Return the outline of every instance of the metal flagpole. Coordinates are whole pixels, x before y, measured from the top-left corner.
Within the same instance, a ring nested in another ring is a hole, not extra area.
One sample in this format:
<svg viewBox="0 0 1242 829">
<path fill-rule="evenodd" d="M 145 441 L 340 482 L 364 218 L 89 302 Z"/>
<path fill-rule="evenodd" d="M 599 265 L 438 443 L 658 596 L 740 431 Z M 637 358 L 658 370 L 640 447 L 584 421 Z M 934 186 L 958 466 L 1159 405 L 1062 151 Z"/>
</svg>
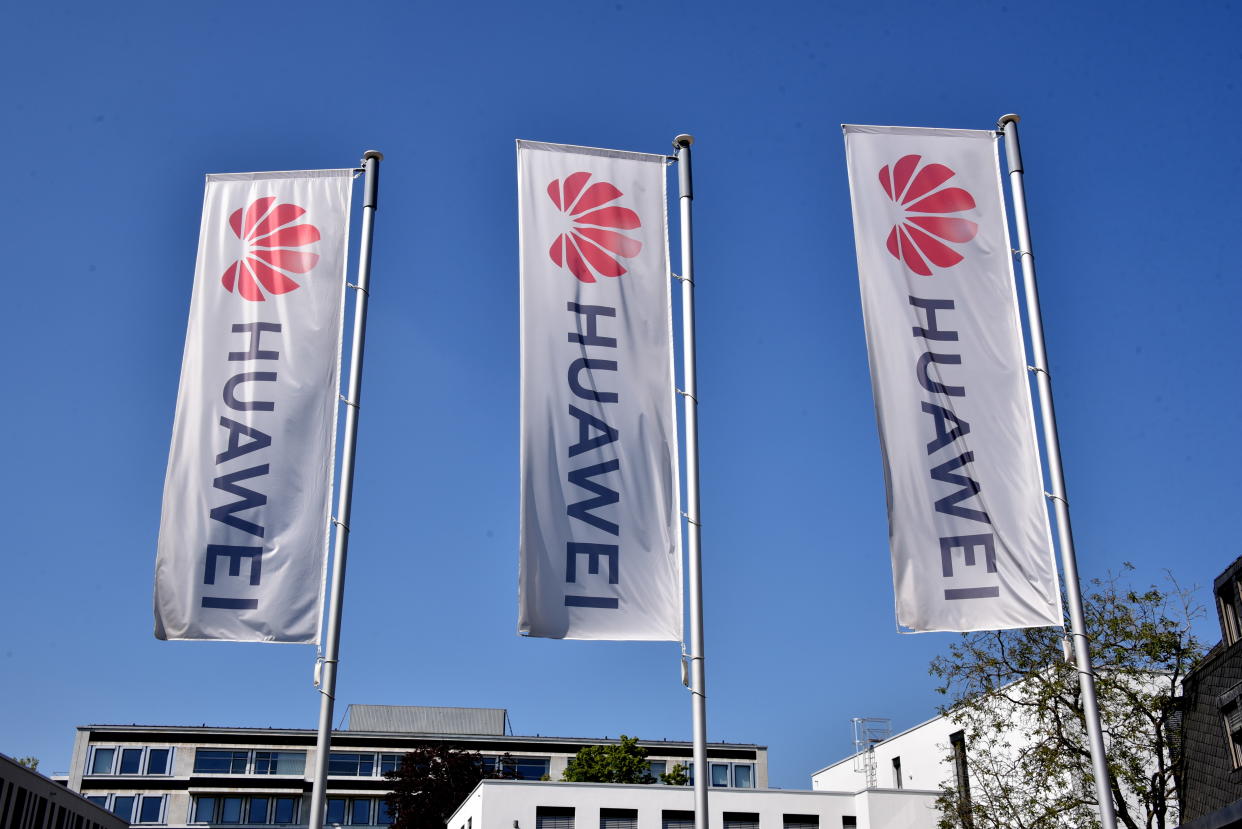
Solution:
<svg viewBox="0 0 1242 829">
<path fill-rule="evenodd" d="M 1030 367 L 1036 376 L 1051 491 L 1048 496 L 1053 502 L 1057 520 L 1059 545 L 1070 616 L 1070 627 L 1102 824 L 1103 829 L 1115 829 L 1116 821 L 1095 686 L 1095 677 L 1090 657 L 1063 470 L 1043 331 L 1027 212 L 1017 126 L 1020 116 L 1007 113 L 999 119 L 997 126 L 1004 136 L 1019 247 L 1017 254 L 1020 258 L 1034 365 Z"/>
<path fill-rule="evenodd" d="M 383 158 L 382 153 L 370 149 L 363 154 L 364 185 L 362 226 L 356 285 L 351 285 L 356 291 L 348 395 L 343 401 L 346 405 L 343 453 L 335 529 L 335 538 L 327 637 L 321 665 L 321 702 L 316 747 L 315 768 L 308 827 L 322 827 L 326 801 L 326 786 L 339 650 L 339 644 L 349 532 L 362 370 L 365 339 L 374 218 L 377 207 L 379 163 Z"/>
<path fill-rule="evenodd" d="M 693 201 L 690 148 L 694 137 L 683 133 L 673 140 L 678 164 L 681 254 L 683 369 L 684 424 L 686 447 L 686 505 L 691 637 L 690 647 L 693 738 L 695 829 L 708 829 L 708 788 L 710 781 L 710 769 L 706 757 L 706 701 L 700 534 L 696 372 L 693 286 L 692 225 L 691 209 Z"/>
</svg>

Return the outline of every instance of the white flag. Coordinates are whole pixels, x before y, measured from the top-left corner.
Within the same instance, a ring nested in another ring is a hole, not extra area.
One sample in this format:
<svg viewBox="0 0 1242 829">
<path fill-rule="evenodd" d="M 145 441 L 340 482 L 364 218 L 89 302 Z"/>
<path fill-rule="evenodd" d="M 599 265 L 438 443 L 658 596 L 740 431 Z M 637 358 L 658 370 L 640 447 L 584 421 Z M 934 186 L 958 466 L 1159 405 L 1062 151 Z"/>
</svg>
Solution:
<svg viewBox="0 0 1242 829">
<path fill-rule="evenodd" d="M 915 631 L 963 631 L 1063 624 L 1030 397 L 994 132 L 846 125 L 845 134 L 861 292 L 888 497 L 891 552 L 898 624 Z"/>
<path fill-rule="evenodd" d="M 318 643 L 323 600 L 334 448 L 352 170 L 208 175 L 192 299 L 164 494 L 156 566 L 154 605 L 156 638 Z"/>
<path fill-rule="evenodd" d="M 678 458 L 673 380 L 664 156 L 518 141 L 521 290 L 521 525 L 519 595 L 519 633 L 548 638 L 631 640 L 679 640 L 683 631 Z"/>
</svg>

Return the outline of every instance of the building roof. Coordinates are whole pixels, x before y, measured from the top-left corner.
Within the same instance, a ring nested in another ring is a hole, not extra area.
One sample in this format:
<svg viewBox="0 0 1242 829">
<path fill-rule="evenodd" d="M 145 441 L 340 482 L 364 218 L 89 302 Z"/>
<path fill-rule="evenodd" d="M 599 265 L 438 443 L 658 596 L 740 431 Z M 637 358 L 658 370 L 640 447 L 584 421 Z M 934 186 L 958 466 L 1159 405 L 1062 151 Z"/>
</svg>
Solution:
<svg viewBox="0 0 1242 829">
<path fill-rule="evenodd" d="M 505 736 L 506 709 L 352 704 L 348 706 L 349 723 L 348 731 L 400 733 L 499 736 Z"/>
</svg>

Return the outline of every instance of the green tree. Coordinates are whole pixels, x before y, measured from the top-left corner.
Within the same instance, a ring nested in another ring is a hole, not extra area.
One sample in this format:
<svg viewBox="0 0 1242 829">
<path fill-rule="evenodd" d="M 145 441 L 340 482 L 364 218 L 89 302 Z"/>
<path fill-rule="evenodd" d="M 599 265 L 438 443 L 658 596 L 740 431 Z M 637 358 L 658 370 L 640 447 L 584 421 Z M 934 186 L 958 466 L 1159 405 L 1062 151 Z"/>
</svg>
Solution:
<svg viewBox="0 0 1242 829">
<path fill-rule="evenodd" d="M 666 785 L 684 786 L 689 785 L 690 781 L 687 767 L 679 762 L 671 767 L 668 771 L 660 774 L 660 782 Z"/>
<path fill-rule="evenodd" d="M 393 791 L 386 797 L 394 829 L 443 829 L 446 821 L 482 779 L 519 779 L 516 761 L 507 753 L 488 764 L 480 754 L 448 744 L 437 744 L 417 748 L 405 754 L 397 769 L 385 775 L 393 785 Z"/>
<path fill-rule="evenodd" d="M 578 751 L 575 757 L 570 759 L 561 779 L 567 782 L 632 783 L 647 784 L 655 783 L 656 779 L 651 775 L 647 757 L 647 750 L 637 744 L 637 739 L 622 734 L 619 743 L 602 746 L 585 746 Z"/>
<path fill-rule="evenodd" d="M 28 756 L 24 757 L 14 758 L 16 763 L 32 771 L 37 771 L 39 764 L 39 758 L 32 756 Z"/>
<path fill-rule="evenodd" d="M 944 683 L 937 689 L 952 700 L 942 711 L 963 728 L 968 756 L 968 798 L 948 781 L 939 800 L 941 829 L 1092 829 L 1099 826 L 1097 801 L 1076 668 L 1066 660 L 1062 628 L 969 632 L 931 663 L 930 672 Z M 1119 823 L 1129 829 L 1164 829 L 1178 824 L 1174 784 L 1174 724 L 1181 681 L 1203 655 L 1202 645 L 1191 632 L 1192 623 L 1202 612 L 1191 594 L 1170 580 L 1169 590 L 1153 587 L 1140 591 L 1123 587 L 1117 577 L 1093 581 L 1082 597 L 1106 745 L 1110 788 Z"/>
</svg>

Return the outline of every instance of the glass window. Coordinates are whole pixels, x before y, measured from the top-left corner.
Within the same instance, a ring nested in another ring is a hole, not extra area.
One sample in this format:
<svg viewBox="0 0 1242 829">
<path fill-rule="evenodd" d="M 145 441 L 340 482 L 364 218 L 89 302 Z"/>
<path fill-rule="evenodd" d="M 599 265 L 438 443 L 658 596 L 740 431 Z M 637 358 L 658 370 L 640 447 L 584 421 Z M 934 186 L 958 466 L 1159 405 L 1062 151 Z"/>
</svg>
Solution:
<svg viewBox="0 0 1242 829">
<path fill-rule="evenodd" d="M 812 814 L 785 814 L 783 817 L 783 829 L 819 829 L 819 816 Z"/>
<path fill-rule="evenodd" d="M 730 769 L 728 764 L 711 763 L 711 776 L 710 785 L 713 787 L 729 787 L 729 775 Z"/>
<path fill-rule="evenodd" d="M 305 752 L 269 751 L 255 751 L 254 774 L 302 775 L 305 770 Z"/>
<path fill-rule="evenodd" d="M 374 775 L 374 754 L 344 753 L 330 753 L 328 774 L 338 776 L 360 776 L 369 777 Z"/>
<path fill-rule="evenodd" d="M 121 750 L 121 756 L 119 774 L 134 775 L 139 774 L 141 770 L 141 763 L 143 750 L 140 748 L 125 748 Z"/>
<path fill-rule="evenodd" d="M 695 816 L 693 811 L 676 810 L 663 810 L 662 815 L 662 829 L 694 829 L 695 821 Z"/>
<path fill-rule="evenodd" d="M 110 774 L 112 771 L 115 749 L 111 748 L 95 748 L 93 753 L 92 760 L 90 767 L 90 774 Z"/>
<path fill-rule="evenodd" d="M 132 818 L 136 797 L 131 795 L 127 796 L 118 796 L 113 797 L 112 812 L 128 822 L 132 820 Z"/>
<path fill-rule="evenodd" d="M 549 758 L 515 757 L 518 779 L 529 780 L 540 780 L 543 776 L 548 774 L 550 762 Z"/>
<path fill-rule="evenodd" d="M 103 795 L 89 795 L 86 799 L 90 802 L 102 808 L 106 808 L 107 796 Z"/>
<path fill-rule="evenodd" d="M 757 813 L 735 812 L 723 812 L 723 825 L 724 829 L 759 829 L 759 816 Z"/>
<path fill-rule="evenodd" d="M 273 811 L 272 822 L 278 824 L 290 824 L 296 822 L 297 814 L 297 806 L 298 798 L 292 797 L 276 797 Z"/>
<path fill-rule="evenodd" d="M 269 805 L 270 801 L 270 797 L 250 797 L 247 812 L 247 823 L 258 824 L 267 823 Z"/>
<path fill-rule="evenodd" d="M 326 823 L 344 824 L 346 812 L 346 800 L 343 798 L 328 798 L 326 809 Z"/>
<path fill-rule="evenodd" d="M 371 799 L 356 798 L 351 800 L 350 809 L 350 822 L 354 825 L 370 825 L 371 803 Z"/>
<path fill-rule="evenodd" d="M 163 802 L 163 796 L 141 796 L 138 820 L 139 823 L 157 823 L 161 822 Z"/>
<path fill-rule="evenodd" d="M 198 749 L 195 756 L 194 773 L 219 774 L 244 774 L 246 770 L 248 751 L 227 751 Z"/>
<path fill-rule="evenodd" d="M 667 767 L 666 761 L 649 761 L 648 763 L 650 774 L 658 779 L 660 775 L 666 773 Z"/>
<path fill-rule="evenodd" d="M 600 808 L 600 829 L 637 829 L 638 822 L 636 809 L 609 808 Z"/>
<path fill-rule="evenodd" d="M 240 823 L 242 818 L 242 797 L 223 797 L 221 800 L 219 822 L 224 823 Z"/>
<path fill-rule="evenodd" d="M 733 785 L 738 788 L 754 788 L 753 770 L 753 766 L 749 764 L 736 764 L 733 768 L 733 774 L 734 778 Z"/>
<path fill-rule="evenodd" d="M 216 797 L 196 797 L 193 820 L 196 822 L 213 822 L 215 818 Z"/>
<path fill-rule="evenodd" d="M 381 826 L 387 826 L 393 823 L 387 800 L 382 798 L 378 800 L 377 809 L 376 823 Z"/>
<path fill-rule="evenodd" d="M 166 748 L 153 748 L 148 750 L 147 771 L 147 775 L 165 775 L 169 773 L 169 758 L 170 750 Z"/>
<path fill-rule="evenodd" d="M 574 829 L 575 815 L 574 807 L 564 807 L 536 806 L 536 829 Z"/>
<path fill-rule="evenodd" d="M 382 776 L 396 770 L 400 767 L 401 759 L 401 755 L 397 754 L 380 754 L 380 772 Z"/>
</svg>

